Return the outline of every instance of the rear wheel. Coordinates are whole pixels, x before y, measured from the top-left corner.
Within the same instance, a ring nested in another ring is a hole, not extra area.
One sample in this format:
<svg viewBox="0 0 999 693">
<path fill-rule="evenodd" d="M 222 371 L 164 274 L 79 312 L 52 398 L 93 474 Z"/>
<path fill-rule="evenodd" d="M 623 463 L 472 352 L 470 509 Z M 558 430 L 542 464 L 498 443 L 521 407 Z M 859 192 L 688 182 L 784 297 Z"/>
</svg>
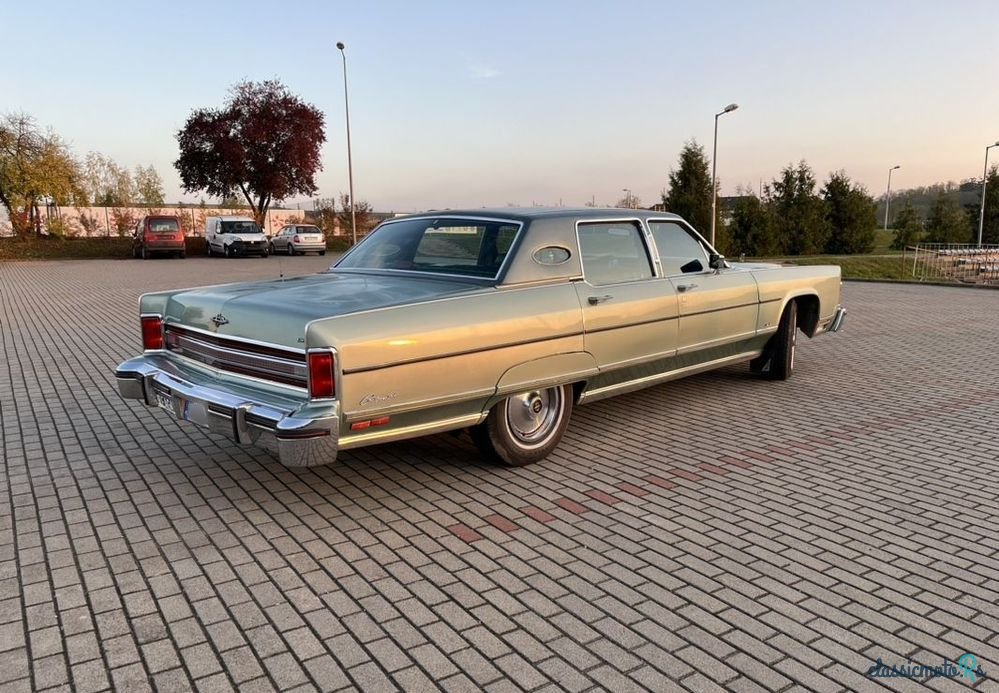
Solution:
<svg viewBox="0 0 999 693">
<path fill-rule="evenodd" d="M 325 256 L 326 252 L 325 250 L 321 250 L 320 252 L 319 250 L 319 255 L 321 256 Z"/>
<path fill-rule="evenodd" d="M 145 260 L 149 259 L 150 255 L 145 246 L 142 246 L 141 251 L 141 259 Z"/>
<path fill-rule="evenodd" d="M 787 306 L 783 314 L 777 331 L 767 344 L 762 355 L 751 362 L 750 366 L 753 372 L 759 373 L 769 380 L 788 380 L 794 371 L 797 339 L 797 302 L 791 301 Z"/>
<path fill-rule="evenodd" d="M 493 407 L 485 421 L 472 429 L 472 438 L 481 451 L 492 460 L 510 466 L 523 466 L 544 459 L 557 447 L 569 423 L 573 401 L 573 391 L 570 385 L 533 390 L 510 396 Z"/>
<path fill-rule="evenodd" d="M 287 247 L 288 249 L 288 255 L 293 257 L 296 253 L 294 246 L 290 242 Z"/>
</svg>

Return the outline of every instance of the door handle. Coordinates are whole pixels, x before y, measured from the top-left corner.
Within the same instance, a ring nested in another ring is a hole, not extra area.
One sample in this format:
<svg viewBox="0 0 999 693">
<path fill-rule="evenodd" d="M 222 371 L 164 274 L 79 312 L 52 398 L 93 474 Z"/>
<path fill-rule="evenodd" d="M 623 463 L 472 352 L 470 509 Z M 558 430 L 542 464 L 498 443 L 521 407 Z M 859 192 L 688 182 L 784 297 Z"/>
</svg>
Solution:
<svg viewBox="0 0 999 693">
<path fill-rule="evenodd" d="M 603 302 L 607 301 L 613 298 L 611 295 L 604 295 L 600 296 L 592 296 L 588 297 L 588 303 L 591 305 L 596 305 Z"/>
<path fill-rule="evenodd" d="M 698 285 L 695 283 L 688 284 L 681 284 L 677 285 L 677 290 L 681 292 L 685 292 L 692 289 L 697 288 Z"/>
</svg>

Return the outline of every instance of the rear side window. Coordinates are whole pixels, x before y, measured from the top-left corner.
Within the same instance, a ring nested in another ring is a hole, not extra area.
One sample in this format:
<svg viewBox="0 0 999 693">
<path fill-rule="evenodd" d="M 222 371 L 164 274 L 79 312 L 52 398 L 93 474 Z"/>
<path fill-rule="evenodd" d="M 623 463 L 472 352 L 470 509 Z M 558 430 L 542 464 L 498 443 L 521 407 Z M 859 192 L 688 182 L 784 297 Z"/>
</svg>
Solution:
<svg viewBox="0 0 999 693">
<path fill-rule="evenodd" d="M 708 269 L 708 257 L 704 245 L 687 229 L 678 223 L 665 221 L 651 221 L 649 224 L 659 255 L 664 274 L 668 276 L 704 271 Z"/>
<path fill-rule="evenodd" d="M 175 233 L 180 231 L 180 227 L 178 221 L 175 219 L 169 218 L 167 219 L 153 219 L 149 220 L 148 225 L 149 231 L 155 233 Z"/>
<path fill-rule="evenodd" d="M 653 268 L 641 230 L 636 222 L 600 222 L 579 225 L 578 232 L 585 279 L 591 284 L 597 285 L 619 283 L 653 278 Z"/>
</svg>

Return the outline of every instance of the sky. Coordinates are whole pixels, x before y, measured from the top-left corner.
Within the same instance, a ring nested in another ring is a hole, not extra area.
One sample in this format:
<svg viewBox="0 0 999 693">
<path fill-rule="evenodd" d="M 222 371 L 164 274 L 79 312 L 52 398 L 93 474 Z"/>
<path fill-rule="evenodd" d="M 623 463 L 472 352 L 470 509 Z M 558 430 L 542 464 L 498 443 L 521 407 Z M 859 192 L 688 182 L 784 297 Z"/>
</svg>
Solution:
<svg viewBox="0 0 999 693">
<path fill-rule="evenodd" d="M 807 160 L 821 181 L 841 168 L 876 195 L 884 193 L 888 168 L 897 164 L 892 189 L 981 176 L 985 145 L 999 140 L 999 3 L 994 0 L 783 2 L 520 2 L 234 2 L 43 2 L 5 5 L 4 54 L 14 57 L 0 73 L 0 112 L 25 111 L 67 139 L 78 155 L 100 150 L 127 167 L 153 164 L 163 178 L 168 201 L 197 201 L 202 195 L 184 193 L 172 163 L 178 156 L 176 133 L 194 108 L 221 106 L 235 82 L 276 78 L 326 114 L 326 135 L 317 197 L 347 191 L 343 74 L 337 40 L 346 42 L 356 197 L 383 211 L 540 204 L 614 204 L 628 187 L 647 205 L 657 201 L 684 143 L 694 137 L 711 153 L 714 114 L 733 101 L 740 109 L 719 119 L 718 174 L 723 195 L 770 180 L 788 163 Z"/>
</svg>

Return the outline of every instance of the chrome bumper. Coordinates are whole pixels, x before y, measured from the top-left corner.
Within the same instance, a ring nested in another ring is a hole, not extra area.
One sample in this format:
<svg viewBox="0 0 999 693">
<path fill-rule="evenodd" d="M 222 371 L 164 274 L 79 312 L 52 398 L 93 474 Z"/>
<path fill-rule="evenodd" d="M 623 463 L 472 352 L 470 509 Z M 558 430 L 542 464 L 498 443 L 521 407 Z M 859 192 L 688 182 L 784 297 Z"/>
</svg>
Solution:
<svg viewBox="0 0 999 693">
<path fill-rule="evenodd" d="M 190 422 L 210 431 L 221 434 L 240 444 L 252 444 L 274 453 L 283 465 L 290 467 L 315 466 L 334 462 L 338 452 L 339 430 L 339 401 L 308 402 L 296 408 L 289 407 L 286 403 L 265 402 L 267 396 L 255 397 L 239 392 L 239 388 L 226 389 L 225 383 L 197 384 L 181 369 L 172 365 L 166 358 L 146 355 L 121 363 L 115 373 L 120 395 L 127 399 L 138 399 L 147 406 L 164 409 L 178 419 Z"/>
<path fill-rule="evenodd" d="M 838 307 L 833 319 L 828 328 L 828 332 L 836 332 L 841 329 L 846 315 L 846 311 L 843 307 Z"/>
</svg>

